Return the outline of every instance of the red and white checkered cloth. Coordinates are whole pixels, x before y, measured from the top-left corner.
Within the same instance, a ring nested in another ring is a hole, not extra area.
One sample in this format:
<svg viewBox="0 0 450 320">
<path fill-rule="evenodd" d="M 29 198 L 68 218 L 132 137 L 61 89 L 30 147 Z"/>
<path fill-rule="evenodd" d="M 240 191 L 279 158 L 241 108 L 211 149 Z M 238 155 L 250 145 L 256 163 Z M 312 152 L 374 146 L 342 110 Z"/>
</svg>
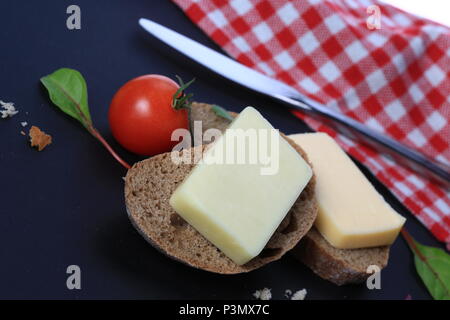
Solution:
<svg viewBox="0 0 450 320">
<path fill-rule="evenodd" d="M 299 91 L 371 127 L 444 163 L 450 163 L 450 29 L 441 25 L 415 16 L 388 5 L 372 1 L 360 0 L 319 0 L 299 1 L 277 0 L 266 1 L 236 0 L 231 1 L 215 0 L 172 0 L 181 7 L 193 22 L 197 25 L 230 55 L 242 63 L 272 77 L 276 78 L 294 87 Z M 298 113 L 313 129 L 330 133 L 347 152 L 367 166 L 416 216 L 440 241 L 450 243 L 450 193 L 366 147 L 356 144 L 315 121 Z M 368 29 L 367 20 L 370 14 L 372 25 L 376 16 L 368 8 L 375 4 L 381 9 L 380 29 Z"/>
</svg>

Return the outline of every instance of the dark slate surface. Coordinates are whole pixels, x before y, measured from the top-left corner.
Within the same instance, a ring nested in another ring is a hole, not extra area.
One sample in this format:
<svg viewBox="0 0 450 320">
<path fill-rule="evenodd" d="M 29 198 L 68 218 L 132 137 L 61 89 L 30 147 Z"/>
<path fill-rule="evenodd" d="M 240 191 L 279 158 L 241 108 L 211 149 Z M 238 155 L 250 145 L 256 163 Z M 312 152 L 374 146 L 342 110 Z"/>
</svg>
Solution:
<svg viewBox="0 0 450 320">
<path fill-rule="evenodd" d="M 274 298 L 283 298 L 284 289 L 296 290 L 307 287 L 309 299 L 404 299 L 409 293 L 415 299 L 426 299 L 430 297 L 414 270 L 412 257 L 403 239 L 399 238 L 393 246 L 389 265 L 382 274 L 382 289 L 370 291 L 363 286 L 337 287 L 317 277 L 308 269 L 289 256 L 249 274 L 230 276 L 217 275 L 190 268 L 167 258 L 148 245 L 131 226 L 124 211 L 123 182 L 124 170 L 79 124 L 51 106 L 45 92 L 39 83 L 39 78 L 62 66 L 77 68 L 87 78 L 91 112 L 97 127 L 128 161 L 133 162 L 139 159 L 117 146 L 112 139 L 107 122 L 107 111 L 112 94 L 127 80 L 146 73 L 157 73 L 173 77 L 177 74 L 185 79 L 198 78 L 192 89 L 198 101 L 217 103 L 235 112 L 248 105 L 255 105 L 277 127 L 286 133 L 308 131 L 307 127 L 279 105 L 220 79 L 165 47 L 139 28 L 137 22 L 139 17 L 150 18 L 216 49 L 213 43 L 194 26 L 175 5 L 168 1 L 132 0 L 76 1 L 82 12 L 82 30 L 69 32 L 66 27 L 66 9 L 73 1 L 49 1 L 1 1 L 0 99 L 15 102 L 20 112 L 15 118 L 0 120 L 0 180 L 1 184 L 0 231 L 0 298 L 38 298 L 77 299 L 81 298 L 186 299 L 248 299 L 255 290 L 264 287 L 272 288 Z M 426 244 L 439 245 L 430 233 L 384 188 L 371 178 L 378 189 L 398 211 L 408 218 L 407 226 L 415 238 Z M 38 126 L 54 136 L 54 143 L 41 154 L 30 148 L 25 137 L 20 134 L 20 120 Z M 66 287 L 66 267 L 72 264 L 80 265 L 82 272 L 82 289 L 69 291 Z"/>
</svg>

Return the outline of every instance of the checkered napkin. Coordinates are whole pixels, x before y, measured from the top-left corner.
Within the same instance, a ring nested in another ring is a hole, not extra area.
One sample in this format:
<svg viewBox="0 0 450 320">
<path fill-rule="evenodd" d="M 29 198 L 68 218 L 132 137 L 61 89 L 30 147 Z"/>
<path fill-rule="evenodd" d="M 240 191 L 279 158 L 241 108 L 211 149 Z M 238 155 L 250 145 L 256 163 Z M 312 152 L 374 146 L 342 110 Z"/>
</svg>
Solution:
<svg viewBox="0 0 450 320">
<path fill-rule="evenodd" d="M 173 0 L 189 17 L 197 25 L 230 55 L 242 63 L 292 86 L 302 93 L 367 125 L 444 163 L 450 163 L 450 29 L 433 22 L 417 17 L 388 5 L 372 1 L 360 0 L 317 0 L 301 1 L 275 0 L 267 1 L 235 0 L 231 1 L 209 0 Z M 370 169 L 415 215 L 440 241 L 450 243 L 450 193 L 368 148 L 354 143 L 309 117 L 296 113 L 314 129 L 329 132 L 344 149 Z"/>
</svg>

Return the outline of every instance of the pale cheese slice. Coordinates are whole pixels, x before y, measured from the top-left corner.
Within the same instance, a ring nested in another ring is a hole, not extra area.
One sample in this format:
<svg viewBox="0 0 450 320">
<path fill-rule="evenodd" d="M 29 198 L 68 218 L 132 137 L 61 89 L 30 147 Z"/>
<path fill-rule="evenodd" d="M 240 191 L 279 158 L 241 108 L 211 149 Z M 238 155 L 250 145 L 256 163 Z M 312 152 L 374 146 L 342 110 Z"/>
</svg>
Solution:
<svg viewBox="0 0 450 320">
<path fill-rule="evenodd" d="M 308 158 L 312 165 L 316 180 L 315 194 L 319 205 L 319 210 L 315 225 L 319 231 L 334 247 L 342 249 L 361 248 L 388 245 L 393 243 L 406 220 L 400 215 L 387 203 L 353 162 L 334 140 L 328 135 L 324 133 L 308 133 L 289 135 L 306 153 Z"/>
<path fill-rule="evenodd" d="M 243 265 L 261 252 L 312 176 L 312 170 L 299 154 L 271 125 L 256 109 L 247 106 L 225 132 L 205 154 L 203 158 L 194 168 L 190 174 L 175 191 L 169 201 L 174 210 L 206 238 L 237 264 Z M 243 156 L 247 161 L 237 161 Z M 225 161 L 235 158 L 236 162 Z M 222 163 L 213 160 L 223 159 Z"/>
</svg>

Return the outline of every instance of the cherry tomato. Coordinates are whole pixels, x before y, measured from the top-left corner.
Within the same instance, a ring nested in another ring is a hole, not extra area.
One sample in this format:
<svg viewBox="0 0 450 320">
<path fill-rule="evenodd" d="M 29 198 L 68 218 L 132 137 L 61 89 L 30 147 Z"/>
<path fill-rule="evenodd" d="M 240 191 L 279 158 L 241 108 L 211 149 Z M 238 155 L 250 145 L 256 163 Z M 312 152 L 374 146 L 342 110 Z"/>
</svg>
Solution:
<svg viewBox="0 0 450 320">
<path fill-rule="evenodd" d="M 187 109 L 180 109 L 176 110 L 172 105 L 174 95 L 179 88 L 179 85 L 171 79 L 161 75 L 149 74 L 131 80 L 124 85 L 117 91 L 112 100 L 109 111 L 109 123 L 114 137 L 123 147 L 132 152 L 137 154 L 149 156 L 170 151 L 177 141 L 171 141 L 172 132 L 176 129 L 181 128 L 188 129 L 189 125 L 188 114 Z"/>
</svg>

